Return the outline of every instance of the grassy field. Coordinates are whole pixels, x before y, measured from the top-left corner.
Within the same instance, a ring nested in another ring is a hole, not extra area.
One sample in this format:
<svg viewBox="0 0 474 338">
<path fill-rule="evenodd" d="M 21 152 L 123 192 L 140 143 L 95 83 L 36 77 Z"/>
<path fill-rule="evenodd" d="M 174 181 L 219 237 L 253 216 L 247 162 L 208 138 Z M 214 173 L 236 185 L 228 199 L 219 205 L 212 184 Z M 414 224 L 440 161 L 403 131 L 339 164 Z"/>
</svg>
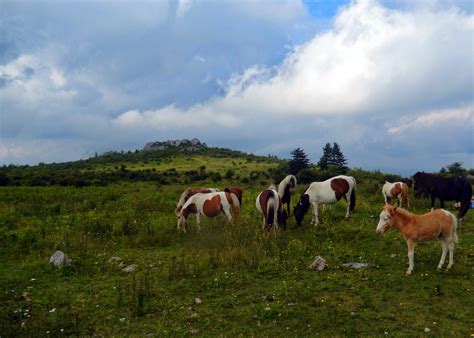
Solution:
<svg viewBox="0 0 474 338">
<path fill-rule="evenodd" d="M 460 240 L 456 247 L 454 268 L 450 271 L 435 271 L 442 250 L 437 241 L 418 245 L 415 254 L 415 270 L 412 276 L 406 276 L 406 245 L 400 234 L 392 231 L 381 238 L 374 233 L 383 201 L 379 186 L 373 182 L 358 182 L 356 211 L 350 219 L 344 219 L 345 203 L 341 202 L 320 214 L 320 226 L 313 227 L 307 214 L 302 228 L 296 228 L 294 219 L 290 219 L 288 230 L 271 233 L 261 232 L 261 218 L 255 207 L 255 198 L 264 185 L 259 178 L 258 183 L 243 185 L 244 199 L 240 225 L 228 225 L 223 217 L 202 221 L 202 232 L 197 232 L 193 226 L 187 234 L 176 231 L 175 204 L 185 186 L 177 185 L 160 186 L 152 183 L 125 184 L 102 187 L 0 187 L 0 336 L 120 335 L 263 335 L 267 336 L 344 335 L 418 335 L 431 334 L 445 336 L 468 336 L 474 332 L 474 211 L 470 211 L 458 231 Z M 47 264 L 54 250 L 63 250 L 73 261 L 69 267 L 55 268 Z M 328 261 L 328 267 L 320 273 L 307 268 L 317 254 Z M 119 256 L 126 265 L 137 264 L 137 269 L 132 273 L 123 272 L 122 267 L 108 261 L 113 256 Z M 370 263 L 369 267 L 358 270 L 343 268 L 342 264 L 352 261 Z M 427 211 L 428 200 L 412 201 L 416 213 Z M 293 194 L 293 205 L 303 188 L 299 186 Z M 215 182 L 200 182 L 197 186 L 216 186 Z M 159 166 L 179 167 L 181 163 L 164 163 Z M 205 164 L 211 170 L 222 170 L 215 164 Z M 232 183 L 223 181 L 216 185 L 222 188 Z M 199 166 L 202 159 L 196 158 L 192 164 Z"/>
</svg>

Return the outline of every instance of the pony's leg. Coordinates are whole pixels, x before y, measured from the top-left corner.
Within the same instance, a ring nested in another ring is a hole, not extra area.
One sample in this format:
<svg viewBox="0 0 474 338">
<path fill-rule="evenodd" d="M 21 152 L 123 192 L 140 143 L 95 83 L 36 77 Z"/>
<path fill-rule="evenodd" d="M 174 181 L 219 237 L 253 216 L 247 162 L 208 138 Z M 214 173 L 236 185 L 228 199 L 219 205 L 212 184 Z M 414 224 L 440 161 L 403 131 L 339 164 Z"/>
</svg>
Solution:
<svg viewBox="0 0 474 338">
<path fill-rule="evenodd" d="M 446 242 L 446 238 L 445 240 L 444 238 L 440 240 L 440 241 L 442 248 L 442 253 L 441 258 L 438 265 L 437 269 L 440 270 L 444 264 L 446 257 L 446 255 L 448 251 L 448 246 Z"/>
<path fill-rule="evenodd" d="M 347 206 L 345 218 L 348 218 L 350 214 L 350 193 L 347 193 L 346 196 Z"/>
<path fill-rule="evenodd" d="M 444 200 L 440 199 L 440 206 L 443 210 L 445 208 L 444 204 Z"/>
<path fill-rule="evenodd" d="M 290 202 L 288 202 L 287 205 L 287 212 L 289 218 L 290 215 Z"/>
<path fill-rule="evenodd" d="M 451 238 L 448 244 L 449 252 L 449 262 L 447 268 L 448 271 L 452 266 L 454 262 L 453 260 L 454 250 L 454 243 L 453 238 Z"/>
<path fill-rule="evenodd" d="M 384 193 L 383 193 L 385 204 L 388 204 L 387 195 Z"/>
<path fill-rule="evenodd" d="M 431 210 L 432 212 L 435 208 L 435 197 L 432 195 L 430 196 L 431 200 Z"/>
<path fill-rule="evenodd" d="M 223 208 L 223 211 L 229 222 L 232 222 L 232 214 L 230 212 L 230 207 L 228 208 Z"/>
<path fill-rule="evenodd" d="M 196 213 L 196 224 L 199 231 L 201 231 L 200 222 L 200 213 L 198 213 L 200 212 Z"/>
<path fill-rule="evenodd" d="M 318 204 L 316 203 L 313 204 L 314 220 L 314 226 L 317 226 L 319 222 L 318 215 Z"/>
<path fill-rule="evenodd" d="M 409 239 L 407 242 L 408 252 L 409 266 L 406 272 L 406 275 L 411 275 L 413 271 L 414 267 L 414 251 L 416 243 L 413 241 Z"/>
</svg>

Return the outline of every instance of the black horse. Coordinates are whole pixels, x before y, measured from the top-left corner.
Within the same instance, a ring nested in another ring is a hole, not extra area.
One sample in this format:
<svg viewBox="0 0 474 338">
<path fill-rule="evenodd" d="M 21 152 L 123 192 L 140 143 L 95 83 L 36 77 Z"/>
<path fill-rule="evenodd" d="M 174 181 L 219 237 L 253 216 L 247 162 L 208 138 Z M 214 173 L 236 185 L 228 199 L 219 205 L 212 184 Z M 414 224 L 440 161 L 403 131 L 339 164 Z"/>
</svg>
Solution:
<svg viewBox="0 0 474 338">
<path fill-rule="evenodd" d="M 453 201 L 460 202 L 460 206 L 457 217 L 460 221 L 464 217 L 470 207 L 470 203 L 472 194 L 472 186 L 466 178 L 458 176 L 446 177 L 436 174 L 417 172 L 413 177 L 413 187 L 415 191 L 415 197 L 426 196 L 431 198 L 431 208 L 434 209 L 435 201 L 437 197 L 440 201 L 441 208 L 444 208 L 444 201 Z"/>
</svg>

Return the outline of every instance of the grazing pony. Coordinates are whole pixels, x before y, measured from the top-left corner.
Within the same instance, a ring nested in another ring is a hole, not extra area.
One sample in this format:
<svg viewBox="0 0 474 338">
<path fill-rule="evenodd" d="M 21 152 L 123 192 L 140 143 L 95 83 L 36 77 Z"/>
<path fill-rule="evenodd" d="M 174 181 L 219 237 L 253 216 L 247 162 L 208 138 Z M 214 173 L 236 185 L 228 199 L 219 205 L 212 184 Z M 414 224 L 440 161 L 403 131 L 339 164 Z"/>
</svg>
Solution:
<svg viewBox="0 0 474 338">
<path fill-rule="evenodd" d="M 256 201 L 256 207 L 263 215 L 263 225 L 262 229 L 270 230 L 273 226 L 278 227 L 280 224 L 285 230 L 286 226 L 287 213 L 284 210 L 279 195 L 276 190 L 271 187 L 268 189 L 263 191 L 257 196 Z"/>
<path fill-rule="evenodd" d="M 191 214 L 195 214 L 198 229 L 200 230 L 200 214 L 209 217 L 214 217 L 222 213 L 224 213 L 230 223 L 233 219 L 230 211 L 234 208 L 234 213 L 240 209 L 240 204 L 237 197 L 234 193 L 226 192 L 212 192 L 208 193 L 197 193 L 190 197 L 182 207 L 178 217 L 177 229 L 182 229 L 186 232 L 188 221 L 188 216 Z"/>
<path fill-rule="evenodd" d="M 290 207 L 291 193 L 291 189 L 295 188 L 297 184 L 296 176 L 292 175 L 288 175 L 282 180 L 278 186 L 278 194 L 280 198 L 282 205 L 286 204 L 287 206 L 287 215 L 290 215 Z"/>
<path fill-rule="evenodd" d="M 192 196 L 198 193 L 203 193 L 218 192 L 219 190 L 220 189 L 212 188 L 187 188 L 181 195 L 177 203 L 175 211 L 176 216 L 179 216 L 179 214 L 183 206 L 188 199 Z"/>
<path fill-rule="evenodd" d="M 382 188 L 382 193 L 384 197 L 385 204 L 387 204 L 389 198 L 398 198 L 399 202 L 399 206 L 409 208 L 409 188 L 407 183 L 401 182 L 397 182 L 391 183 L 386 181 Z"/>
<path fill-rule="evenodd" d="M 355 209 L 356 199 L 355 191 L 356 181 L 353 177 L 349 176 L 340 175 L 321 182 L 313 182 L 302 194 L 299 201 L 294 208 L 294 213 L 298 226 L 301 226 L 304 215 L 308 210 L 311 203 L 313 210 L 312 224 L 318 225 L 318 204 L 322 203 L 327 204 L 334 204 L 342 198 L 346 199 L 348 204 L 345 218 L 349 217 L 349 213 Z"/>
<path fill-rule="evenodd" d="M 436 238 L 440 241 L 442 248 L 442 255 L 437 268 L 441 269 L 446 259 L 446 255 L 449 250 L 449 262 L 447 268 L 448 271 L 453 265 L 454 244 L 458 239 L 456 232 L 457 226 L 457 218 L 452 214 L 444 209 L 440 209 L 426 213 L 422 215 L 416 215 L 412 214 L 405 209 L 399 208 L 386 204 L 380 214 L 380 218 L 376 230 L 377 233 L 381 235 L 392 226 L 401 232 L 407 242 L 409 266 L 405 274 L 409 275 L 413 272 L 414 264 L 414 249 L 417 242 L 421 241 L 425 241 Z"/>
<path fill-rule="evenodd" d="M 470 204 L 472 193 L 472 189 L 471 185 L 467 179 L 459 176 L 455 176 L 447 178 L 440 175 L 421 172 L 417 172 L 413 177 L 413 185 L 415 192 L 415 197 L 425 196 L 429 196 L 431 200 L 431 209 L 434 210 L 435 200 L 437 197 L 440 201 L 441 208 L 444 208 L 444 201 L 453 201 L 460 202 L 460 206 L 457 217 L 460 222 L 470 208 Z"/>
</svg>

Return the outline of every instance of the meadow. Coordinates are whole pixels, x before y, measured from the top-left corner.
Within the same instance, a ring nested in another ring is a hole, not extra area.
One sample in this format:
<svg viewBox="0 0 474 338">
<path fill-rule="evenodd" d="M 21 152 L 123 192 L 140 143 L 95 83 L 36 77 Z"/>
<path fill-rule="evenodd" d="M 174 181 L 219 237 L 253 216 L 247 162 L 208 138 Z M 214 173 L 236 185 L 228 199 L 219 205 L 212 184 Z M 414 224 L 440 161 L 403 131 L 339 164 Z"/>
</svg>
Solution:
<svg viewBox="0 0 474 338">
<path fill-rule="evenodd" d="M 344 219 L 346 203 L 341 202 L 320 213 L 320 226 L 310 226 L 310 215 L 306 215 L 302 228 L 297 228 L 293 218 L 289 219 L 287 230 L 268 233 L 261 230 L 262 218 L 254 207 L 257 194 L 272 182 L 262 175 L 253 181 L 237 181 L 244 191 L 243 206 L 239 225 L 230 225 L 223 216 L 212 219 L 202 219 L 202 231 L 197 232 L 192 218 L 189 233 L 177 232 L 174 207 L 181 192 L 190 185 L 222 188 L 235 184 L 235 180 L 201 181 L 186 185 L 181 182 L 163 185 L 155 182 L 125 182 L 103 186 L 0 187 L 0 336 L 120 335 L 124 334 L 165 336 L 174 335 L 315 336 L 365 335 L 416 336 L 427 334 L 446 336 L 468 336 L 474 334 L 474 210 L 470 211 L 458 229 L 459 241 L 455 250 L 455 263 L 451 271 L 435 271 L 442 251 L 438 242 L 420 243 L 415 251 L 415 269 L 412 276 L 404 276 L 407 265 L 405 240 L 394 230 L 381 237 L 374 233 L 383 202 L 380 180 L 355 176 L 358 180 L 356 212 L 348 219 Z M 210 169 L 223 172 L 232 167 L 239 176 L 239 166 L 247 165 L 245 161 L 230 165 L 227 161 L 198 157 L 190 161 L 196 169 L 205 164 Z M 54 250 L 63 250 L 73 261 L 68 267 L 56 268 L 47 263 Z M 328 264 L 325 270 L 318 272 L 308 269 L 316 255 L 324 257 Z M 428 200 L 414 200 L 411 195 L 412 211 L 420 214 L 428 209 Z M 175 162 L 162 162 L 164 171 L 174 168 L 183 169 L 189 161 L 181 158 Z M 136 271 L 122 272 L 123 267 L 109 261 L 114 256 L 120 257 L 126 265 L 137 264 Z M 368 268 L 354 269 L 342 267 L 347 262 L 367 262 Z M 300 184 L 291 196 L 293 206 L 304 187 Z M 259 164 L 262 172 L 270 167 Z"/>
</svg>

